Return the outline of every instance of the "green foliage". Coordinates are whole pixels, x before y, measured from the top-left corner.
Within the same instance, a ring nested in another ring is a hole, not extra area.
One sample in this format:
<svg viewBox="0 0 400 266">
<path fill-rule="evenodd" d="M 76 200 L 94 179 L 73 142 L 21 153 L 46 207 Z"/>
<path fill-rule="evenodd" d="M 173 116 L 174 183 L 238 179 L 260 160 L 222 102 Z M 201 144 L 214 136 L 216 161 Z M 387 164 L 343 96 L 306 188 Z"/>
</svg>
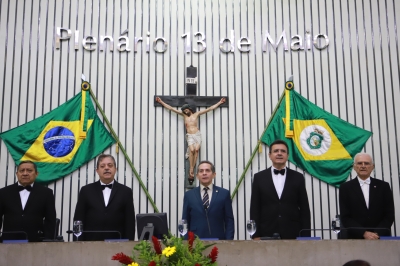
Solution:
<svg viewBox="0 0 400 266">
<path fill-rule="evenodd" d="M 168 237 L 166 235 L 162 241 L 161 247 L 164 253 L 166 252 L 166 248 L 171 247 L 171 248 L 175 247 L 175 251 L 170 254 L 157 254 L 151 241 L 142 240 L 142 241 L 134 247 L 132 259 L 140 265 L 149 265 L 149 263 L 153 261 L 156 265 L 163 265 L 190 266 L 199 265 L 203 266 L 210 265 L 217 265 L 217 262 L 211 262 L 211 259 L 201 253 L 206 249 L 215 244 L 205 245 L 197 236 L 193 242 L 193 246 L 191 250 L 190 249 L 189 241 L 186 241 L 179 237 L 172 236 Z"/>
</svg>

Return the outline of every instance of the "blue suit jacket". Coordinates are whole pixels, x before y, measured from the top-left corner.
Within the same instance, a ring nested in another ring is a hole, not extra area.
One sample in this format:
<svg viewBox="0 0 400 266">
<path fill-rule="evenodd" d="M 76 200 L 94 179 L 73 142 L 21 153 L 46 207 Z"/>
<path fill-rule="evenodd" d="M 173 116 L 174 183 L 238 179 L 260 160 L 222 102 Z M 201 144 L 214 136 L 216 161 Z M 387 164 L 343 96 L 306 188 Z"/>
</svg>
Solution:
<svg viewBox="0 0 400 266">
<path fill-rule="evenodd" d="M 182 219 L 186 219 L 188 223 L 188 230 L 191 231 L 200 238 L 217 238 L 221 240 L 225 239 L 230 240 L 234 238 L 234 220 L 231 200 L 229 191 L 214 185 L 211 201 L 206 215 L 206 211 L 203 206 L 200 191 L 200 187 L 197 187 L 185 193 L 184 197 L 184 201 Z M 210 228 L 208 227 L 207 216 L 209 222 Z"/>
</svg>

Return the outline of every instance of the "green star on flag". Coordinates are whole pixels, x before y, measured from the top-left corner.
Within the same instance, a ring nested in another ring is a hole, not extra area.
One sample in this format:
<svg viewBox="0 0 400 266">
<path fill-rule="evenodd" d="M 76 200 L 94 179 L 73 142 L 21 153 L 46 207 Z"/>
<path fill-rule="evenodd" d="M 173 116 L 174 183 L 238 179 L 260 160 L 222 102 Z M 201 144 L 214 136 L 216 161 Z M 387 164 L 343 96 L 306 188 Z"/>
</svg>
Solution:
<svg viewBox="0 0 400 266">
<path fill-rule="evenodd" d="M 315 177 L 329 184 L 337 186 L 346 181 L 352 169 L 354 156 L 361 151 L 367 141 L 372 133 L 347 122 L 322 109 L 309 101 L 293 90 L 294 85 L 292 81 L 288 81 L 286 84 L 285 94 L 276 109 L 265 132 L 261 138 L 262 142 L 268 145 L 277 139 L 281 139 L 286 141 L 289 147 L 289 161 Z"/>
<path fill-rule="evenodd" d="M 17 165 L 22 161 L 33 161 L 37 165 L 39 174 L 36 181 L 47 183 L 51 182 L 71 173 L 86 163 L 94 158 L 115 142 L 114 138 L 105 127 L 97 115 L 91 100 L 88 90 L 90 90 L 90 84 L 85 81 L 82 84 L 82 91 L 78 94 L 66 102 L 55 109 L 27 123 L 7 131 L 1 133 L 0 136 L 5 143 L 12 157 Z"/>
</svg>

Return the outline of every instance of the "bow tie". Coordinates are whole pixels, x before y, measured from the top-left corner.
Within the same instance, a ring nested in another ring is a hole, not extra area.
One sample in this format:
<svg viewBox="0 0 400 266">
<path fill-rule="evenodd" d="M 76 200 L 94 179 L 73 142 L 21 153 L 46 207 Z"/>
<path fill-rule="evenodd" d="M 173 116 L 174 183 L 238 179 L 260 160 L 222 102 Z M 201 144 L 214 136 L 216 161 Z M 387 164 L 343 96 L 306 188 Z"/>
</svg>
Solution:
<svg viewBox="0 0 400 266">
<path fill-rule="evenodd" d="M 28 191 L 31 191 L 32 190 L 32 186 L 30 185 L 26 185 L 28 186 L 23 187 L 25 186 L 18 186 L 18 190 L 21 191 L 25 189 Z"/>
<path fill-rule="evenodd" d="M 276 169 L 274 169 L 274 174 L 277 175 L 279 174 L 284 175 L 285 173 L 285 168 L 284 168 L 280 170 Z"/>
<path fill-rule="evenodd" d="M 362 180 L 361 185 L 367 184 L 368 185 L 370 185 L 371 180 L 369 178 L 368 180 L 363 181 Z"/>
<path fill-rule="evenodd" d="M 101 185 L 102 190 L 103 190 L 107 187 L 111 189 L 112 189 L 113 184 L 110 184 L 106 185 Z"/>
</svg>

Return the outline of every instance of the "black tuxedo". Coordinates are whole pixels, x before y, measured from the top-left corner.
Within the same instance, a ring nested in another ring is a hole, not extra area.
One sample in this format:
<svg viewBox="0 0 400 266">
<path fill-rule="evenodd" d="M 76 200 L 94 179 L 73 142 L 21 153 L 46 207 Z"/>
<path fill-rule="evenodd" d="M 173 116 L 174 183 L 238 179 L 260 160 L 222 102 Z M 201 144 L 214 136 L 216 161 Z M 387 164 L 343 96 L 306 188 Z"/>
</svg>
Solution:
<svg viewBox="0 0 400 266">
<path fill-rule="evenodd" d="M 28 235 L 28 241 L 33 242 L 40 241 L 42 237 L 49 239 L 54 239 L 55 235 L 55 225 L 56 215 L 54 194 L 52 190 L 36 183 L 34 183 L 25 206 L 25 209 L 22 209 L 21 200 L 18 188 L 18 183 L 16 183 L 0 189 L 0 227 L 1 228 L 3 222 L 1 219 L 4 218 L 4 221 L 2 231 L 25 231 Z M 25 239 L 25 234 L 3 234 L 3 239 Z"/>
<path fill-rule="evenodd" d="M 363 239 L 363 235 L 365 231 L 370 231 L 378 233 L 381 236 L 390 236 L 391 234 L 390 229 L 394 220 L 394 205 L 392 192 L 388 183 L 374 178 L 370 178 L 371 182 L 369 188 L 369 208 L 367 208 L 362 190 L 357 177 L 340 186 L 339 192 L 340 214 L 343 228 L 356 227 L 365 227 L 370 229 L 360 230 L 347 230 L 347 237 L 353 239 Z M 374 230 L 374 228 L 388 228 L 388 230 Z"/>
<path fill-rule="evenodd" d="M 101 186 L 100 181 L 82 187 L 80 191 L 74 217 L 74 221 L 79 220 L 83 222 L 83 231 L 118 231 L 121 233 L 121 237 L 134 240 L 135 234 L 135 214 L 133 202 L 133 195 L 132 190 L 126 186 L 114 181 L 109 200 L 108 205 L 105 207 L 103 192 Z M 83 233 L 79 240 L 93 241 L 111 238 L 119 238 L 119 235 L 115 233 Z"/>
<path fill-rule="evenodd" d="M 279 233 L 282 239 L 294 239 L 299 236 L 300 229 L 310 229 L 311 225 L 310 216 L 310 211 L 304 177 L 303 175 L 290 169 L 287 169 L 285 182 L 281 197 L 279 198 L 274 185 L 270 168 L 255 174 L 252 186 L 252 190 L 250 210 L 250 219 L 255 220 L 257 229 L 253 237 L 270 237 L 275 233 Z M 304 231 L 301 236 L 310 236 L 310 231 Z"/>
</svg>

